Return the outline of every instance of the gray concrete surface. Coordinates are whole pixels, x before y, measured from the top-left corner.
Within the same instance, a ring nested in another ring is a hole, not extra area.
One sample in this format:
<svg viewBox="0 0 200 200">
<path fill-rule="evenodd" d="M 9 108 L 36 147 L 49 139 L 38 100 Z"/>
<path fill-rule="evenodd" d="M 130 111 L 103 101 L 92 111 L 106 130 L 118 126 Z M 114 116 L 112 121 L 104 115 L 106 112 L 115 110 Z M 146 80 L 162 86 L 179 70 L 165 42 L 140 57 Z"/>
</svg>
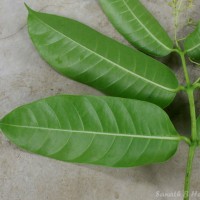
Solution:
<svg viewBox="0 0 200 200">
<path fill-rule="evenodd" d="M 185 144 L 181 144 L 176 156 L 167 163 L 137 168 L 123 169 L 115 169 L 83 165 L 77 165 L 56 161 L 24 152 L 11 143 L 1 134 L 0 137 L 0 200 L 107 200 L 128 200 L 183 199 L 177 196 L 168 198 L 155 196 L 157 192 L 164 193 L 178 192 L 183 190 L 183 185 L 185 170 L 185 166 L 188 148 Z M 63 93 L 76 94 L 88 94 L 101 95 L 101 93 L 93 89 L 65 78 L 53 71 L 39 56 L 33 47 L 28 36 L 26 25 L 27 12 L 21 0 L 0 0 L 0 118 L 16 107 L 34 100 L 52 95 Z M 99 7 L 96 0 L 28 0 L 25 2 L 35 9 L 70 17 L 77 19 L 118 40 L 125 42 L 123 38 L 117 34 L 105 17 Z M 186 133 L 189 129 L 189 122 L 187 116 L 188 109 L 187 109 L 185 97 L 181 93 L 178 97 L 175 102 L 168 110 L 176 126 L 181 132 Z M 154 14 L 165 27 L 171 36 L 173 36 L 173 26 L 172 22 L 171 11 L 164 0 L 143 0 L 146 5 Z M 192 181 L 192 190 L 200 193 L 200 155 L 198 150 L 194 165 Z M 183 81 L 182 74 L 177 62 L 173 55 L 169 58 L 165 58 L 165 62 L 169 64 L 175 71 L 181 82 Z M 199 10 L 200 4 L 197 0 L 196 5 L 190 12 L 191 16 L 195 19 L 200 18 Z M 192 79 L 200 75 L 200 69 L 191 66 Z M 180 29 L 180 35 L 183 36 L 191 30 L 191 27 L 184 27 L 184 31 Z M 185 16 L 182 16 L 181 20 L 184 25 L 185 22 Z M 191 198 L 195 200 L 200 198 L 196 196 Z M 198 114 L 200 107 L 198 103 Z M 199 93 L 196 98 L 199 99 Z"/>
</svg>

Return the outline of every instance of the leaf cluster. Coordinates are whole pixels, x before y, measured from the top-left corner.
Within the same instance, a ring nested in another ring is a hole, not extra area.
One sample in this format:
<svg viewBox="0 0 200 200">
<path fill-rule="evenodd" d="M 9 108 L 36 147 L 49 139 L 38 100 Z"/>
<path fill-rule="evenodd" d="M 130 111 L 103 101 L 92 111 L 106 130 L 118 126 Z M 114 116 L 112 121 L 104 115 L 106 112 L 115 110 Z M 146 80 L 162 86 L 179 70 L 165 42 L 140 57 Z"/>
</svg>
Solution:
<svg viewBox="0 0 200 200">
<path fill-rule="evenodd" d="M 183 42 L 184 50 L 180 46 L 176 36 L 174 42 L 161 25 L 139 0 L 99 0 L 99 4 L 113 25 L 137 50 L 120 43 L 75 20 L 59 16 L 34 11 L 28 7 L 28 29 L 31 40 L 42 58 L 54 69 L 61 74 L 72 79 L 88 85 L 101 91 L 110 97 L 62 95 L 47 98 L 19 107 L 4 117 L 0 122 L 1 129 L 10 140 L 20 147 L 28 151 L 59 160 L 78 163 L 85 163 L 116 167 L 129 167 L 164 162 L 174 155 L 181 140 L 185 141 L 191 148 L 188 164 L 189 168 L 196 148 L 199 144 L 200 128 L 200 116 L 197 121 L 194 102 L 194 90 L 199 87 L 199 81 L 191 83 L 187 69 L 185 56 L 187 56 L 194 62 L 200 62 L 200 24 Z M 175 129 L 169 118 L 163 109 L 171 103 L 176 95 L 181 89 L 188 94 L 192 125 L 191 138 L 180 135 Z M 169 67 L 154 58 L 166 56 L 173 52 L 177 53 L 181 59 L 186 80 L 186 85 L 180 85 L 175 74 Z M 173 0 L 170 4 L 175 9 L 180 2 Z M 186 192 L 189 187 L 189 176 L 186 176 Z M 193 1 L 189 1 L 189 5 L 192 5 Z M 187 171 L 190 175 L 191 170 Z"/>
</svg>

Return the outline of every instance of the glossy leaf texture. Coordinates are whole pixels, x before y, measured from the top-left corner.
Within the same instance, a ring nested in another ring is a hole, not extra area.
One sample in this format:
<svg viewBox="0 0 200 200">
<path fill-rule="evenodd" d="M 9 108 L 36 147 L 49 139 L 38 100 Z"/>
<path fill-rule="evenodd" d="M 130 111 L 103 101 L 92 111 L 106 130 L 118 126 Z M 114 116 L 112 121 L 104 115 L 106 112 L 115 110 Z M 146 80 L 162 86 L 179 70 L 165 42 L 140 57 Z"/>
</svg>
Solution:
<svg viewBox="0 0 200 200">
<path fill-rule="evenodd" d="M 197 119 L 197 128 L 198 140 L 198 144 L 200 147 L 200 115 Z"/>
<path fill-rule="evenodd" d="M 56 70 L 62 74 L 75 80 L 93 87 L 111 96 L 115 96 L 138 99 L 152 102 L 160 106 L 165 107 L 171 103 L 176 94 L 176 90 L 178 86 L 178 82 L 173 72 L 163 64 L 140 52 L 139 52 L 101 34 L 85 25 L 71 19 L 53 15 L 35 12 L 29 9 L 28 26 L 30 36 L 35 46 L 43 58 Z"/>
<path fill-rule="evenodd" d="M 194 32 L 191 33 L 186 39 L 184 43 L 185 50 L 187 54 L 193 61 L 200 62 L 200 22 Z"/>
<path fill-rule="evenodd" d="M 170 38 L 166 32 L 159 23 L 152 15 L 144 6 L 139 0 L 98 0 L 103 10 L 111 22 L 118 31 L 131 43 L 137 48 L 142 51 L 153 56 L 161 57 L 167 55 L 173 51 L 173 42 Z"/>
<path fill-rule="evenodd" d="M 181 138 L 177 133 L 169 118 L 163 110 L 156 105 L 146 102 L 113 97 L 74 96 L 63 95 L 47 98 L 18 108 L 1 120 L 1 129 L 10 140 L 17 145 L 31 152 L 56 159 L 64 161 L 79 163 L 84 163 L 117 167 L 129 167 L 154 163 L 166 161 L 175 153 L 179 142 Z"/>
</svg>

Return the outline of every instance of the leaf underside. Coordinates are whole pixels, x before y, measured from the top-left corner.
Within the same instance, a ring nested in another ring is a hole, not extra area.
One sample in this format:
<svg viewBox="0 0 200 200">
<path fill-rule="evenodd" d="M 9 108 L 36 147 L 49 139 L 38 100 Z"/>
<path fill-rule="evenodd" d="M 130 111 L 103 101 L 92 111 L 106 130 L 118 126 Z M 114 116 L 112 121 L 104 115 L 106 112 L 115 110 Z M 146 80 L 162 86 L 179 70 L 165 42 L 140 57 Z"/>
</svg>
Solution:
<svg viewBox="0 0 200 200">
<path fill-rule="evenodd" d="M 31 152 L 59 160 L 78 163 L 84 163 L 108 166 L 117 167 L 129 167 L 154 163 L 165 161 L 172 157 L 176 151 L 180 138 L 165 112 L 160 108 L 153 104 L 141 101 L 118 98 L 108 97 L 78 96 L 63 95 L 47 98 L 18 108 L 3 118 L 0 122 L 0 126 L 5 135 L 15 144 Z"/>
<path fill-rule="evenodd" d="M 30 36 L 35 46 L 43 58 L 56 70 L 62 74 L 75 80 L 93 87 L 111 96 L 116 96 L 143 100 L 151 102 L 163 107 L 165 107 L 171 103 L 175 96 L 178 85 L 177 79 L 171 70 L 161 63 L 143 54 L 117 42 L 78 22 L 67 18 L 41 13 L 39 13 L 29 9 L 28 26 Z"/>
<path fill-rule="evenodd" d="M 103 10 L 108 17 L 111 22 L 118 31 L 131 43 L 137 48 L 142 51 L 146 53 L 151 55 L 160 57 L 165 56 L 172 52 L 173 46 L 173 42 L 170 38 L 167 33 L 162 27 L 159 23 L 152 15 L 143 5 L 139 0 L 98 0 Z"/>
<path fill-rule="evenodd" d="M 185 50 L 187 54 L 193 61 L 200 62 L 200 22 L 194 32 L 191 33 L 186 39 L 184 43 Z"/>
</svg>

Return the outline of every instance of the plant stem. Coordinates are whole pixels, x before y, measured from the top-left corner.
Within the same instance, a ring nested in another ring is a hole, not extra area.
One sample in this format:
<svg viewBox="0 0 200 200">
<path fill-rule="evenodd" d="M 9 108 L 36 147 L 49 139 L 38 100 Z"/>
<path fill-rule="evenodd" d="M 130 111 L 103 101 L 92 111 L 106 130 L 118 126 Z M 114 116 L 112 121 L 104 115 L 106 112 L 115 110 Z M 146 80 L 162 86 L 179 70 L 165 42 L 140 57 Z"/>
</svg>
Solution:
<svg viewBox="0 0 200 200">
<path fill-rule="evenodd" d="M 189 100 L 190 109 L 191 123 L 192 140 L 194 142 L 196 142 L 198 140 L 197 131 L 196 116 L 195 104 L 194 95 L 194 91 L 193 89 L 189 89 L 187 92 Z"/>
<path fill-rule="evenodd" d="M 194 158 L 196 147 L 196 145 L 192 145 L 194 146 L 190 146 L 188 158 L 186 173 L 185 178 L 184 194 L 184 200 L 189 200 L 190 196 L 190 190 L 191 180 L 192 170 L 192 166 Z"/>
<path fill-rule="evenodd" d="M 191 83 L 187 67 L 186 63 L 185 54 L 185 53 L 180 50 L 177 50 L 177 51 L 181 58 L 183 69 L 186 81 L 187 86 L 186 87 L 186 91 L 188 96 L 190 109 L 191 125 L 191 138 L 192 138 L 190 146 L 188 159 L 187 164 L 186 174 L 185 178 L 184 195 L 184 200 L 189 200 L 190 196 L 190 186 L 192 170 L 192 166 L 194 158 L 195 152 L 197 146 L 198 140 L 197 130 L 196 113 L 195 107 L 194 92 L 195 88 Z"/>
<path fill-rule="evenodd" d="M 199 66 L 200 66 L 200 63 L 196 62 L 189 58 L 190 62 L 191 62 L 196 65 Z"/>
<path fill-rule="evenodd" d="M 179 50 L 177 51 L 181 58 L 182 64 L 183 69 L 186 81 L 188 89 L 191 85 L 191 82 L 189 76 L 189 75 L 186 64 L 185 53 Z"/>
<path fill-rule="evenodd" d="M 189 75 L 186 64 L 185 53 L 179 50 L 177 50 L 177 51 L 181 58 L 183 69 L 187 85 L 187 91 L 189 102 L 190 109 L 191 123 L 191 128 L 192 140 L 193 142 L 197 141 L 198 137 L 197 138 L 197 133 L 196 116 L 195 104 L 194 95 L 194 89 L 192 85 L 190 80 Z"/>
<path fill-rule="evenodd" d="M 177 36 L 179 21 L 179 17 L 181 8 L 183 1 L 184 0 L 180 0 L 180 3 L 179 1 L 175 2 L 174 7 L 174 16 L 175 14 L 174 19 L 174 38 L 177 48 L 180 49 L 180 48 Z"/>
</svg>

